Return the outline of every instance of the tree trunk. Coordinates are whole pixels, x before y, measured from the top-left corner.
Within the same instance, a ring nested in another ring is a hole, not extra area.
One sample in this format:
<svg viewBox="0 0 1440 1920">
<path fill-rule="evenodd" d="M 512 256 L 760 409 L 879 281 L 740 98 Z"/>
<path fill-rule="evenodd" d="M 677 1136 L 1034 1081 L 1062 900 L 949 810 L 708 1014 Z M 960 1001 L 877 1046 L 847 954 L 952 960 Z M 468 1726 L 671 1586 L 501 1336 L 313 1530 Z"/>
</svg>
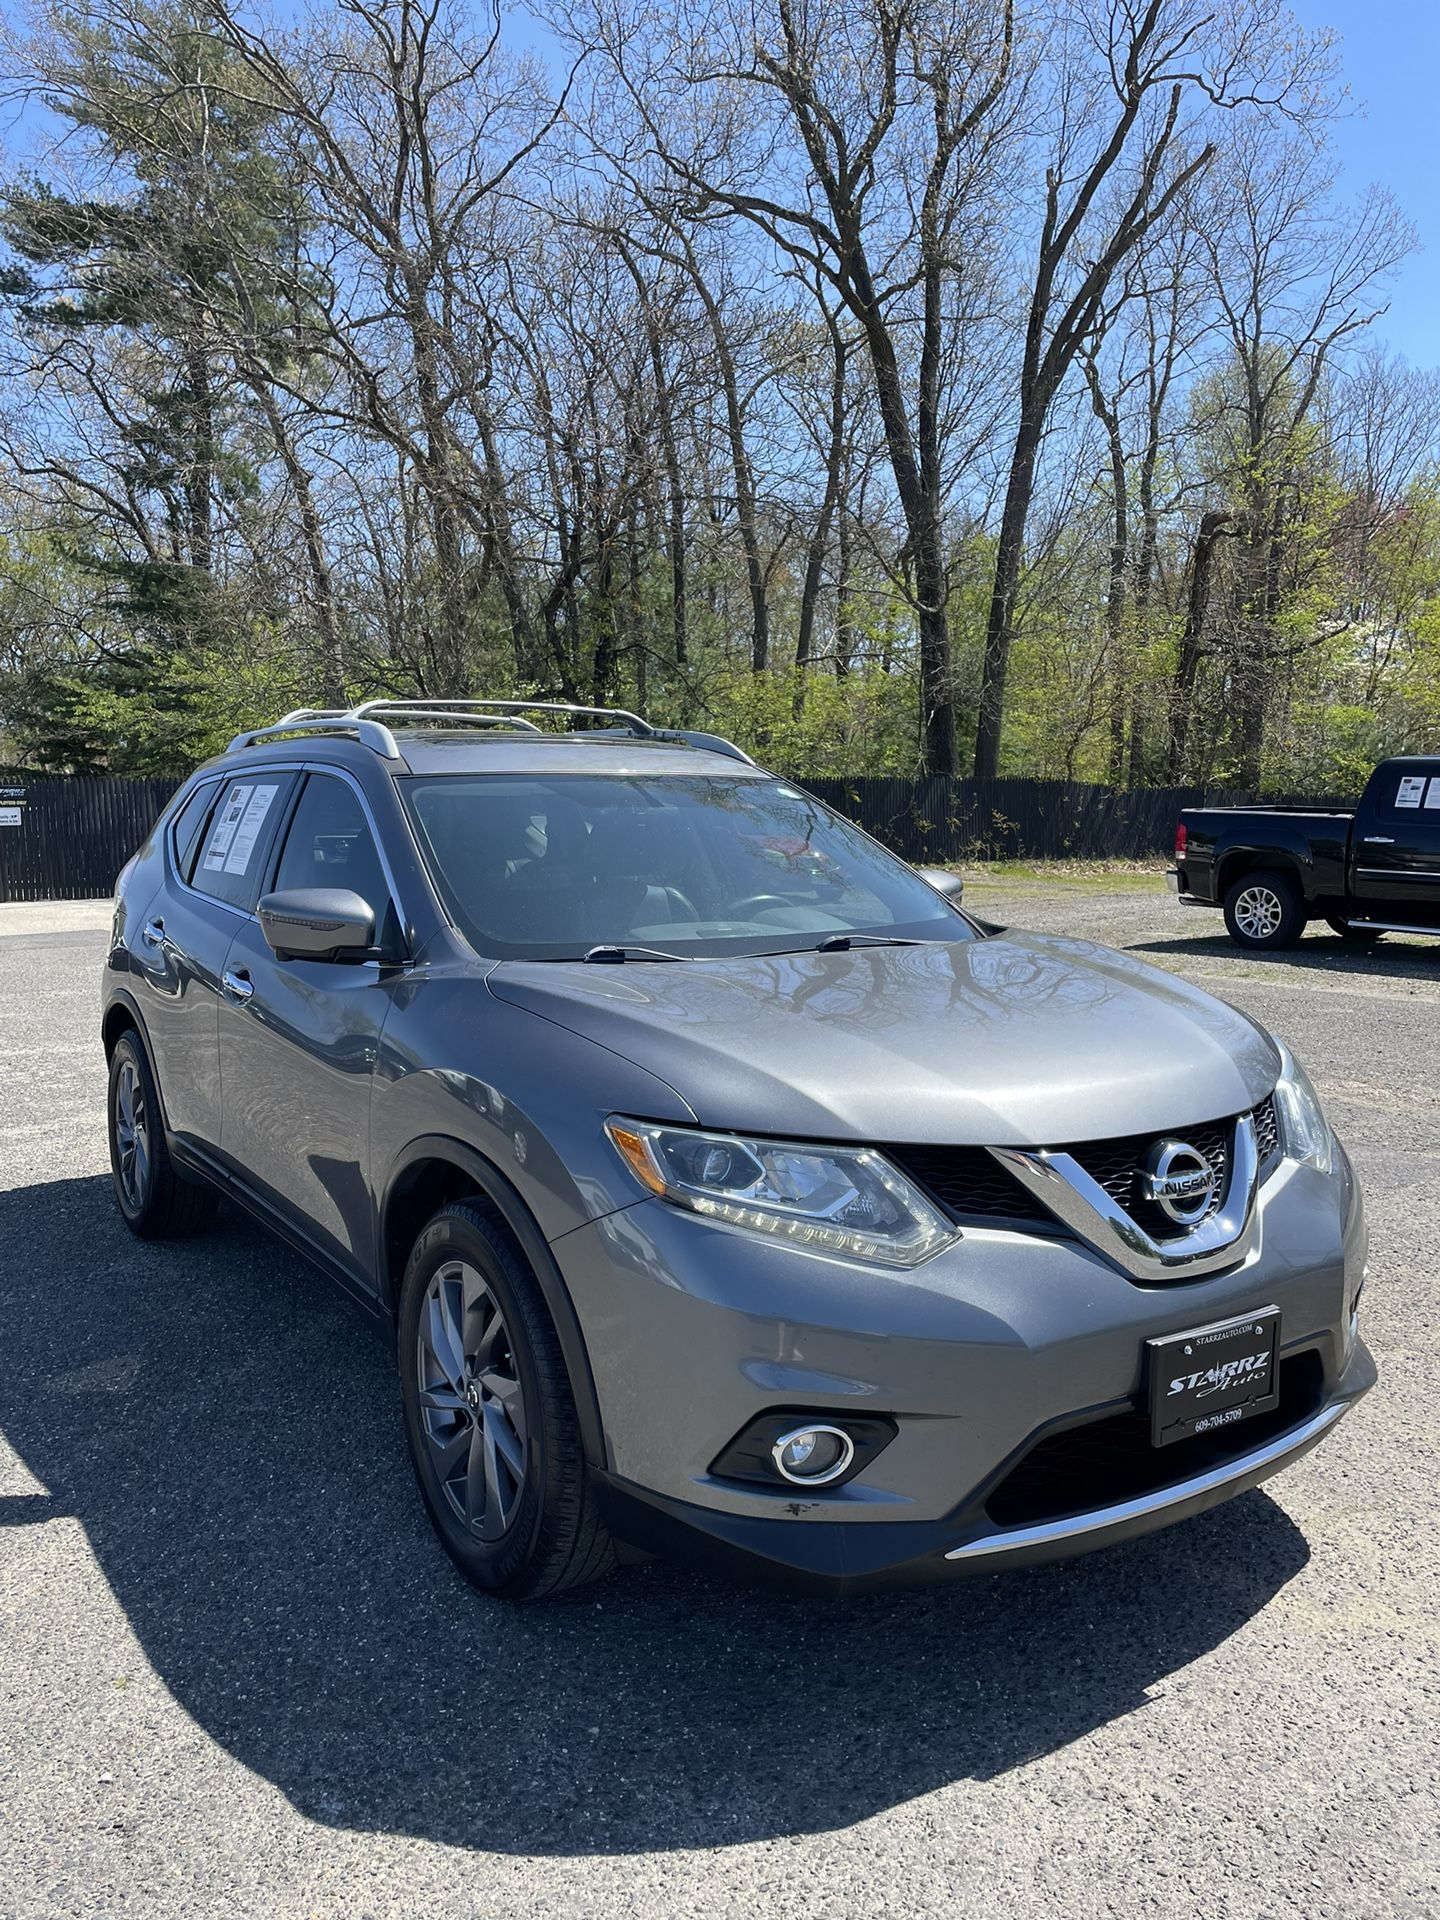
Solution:
<svg viewBox="0 0 1440 1920">
<path fill-rule="evenodd" d="M 1128 502 L 1126 463 L 1117 410 L 1106 401 L 1094 356 L 1086 353 L 1083 363 L 1095 414 L 1105 431 L 1111 467 L 1112 501 L 1112 540 L 1109 555 L 1106 606 L 1106 654 L 1111 680 L 1109 781 L 1118 789 L 1124 781 L 1128 683 L 1125 608 L 1129 551 Z"/>
<path fill-rule="evenodd" d="M 837 679 L 849 676 L 854 653 L 855 633 L 851 596 L 851 584 L 853 565 L 853 539 L 849 512 L 842 499 L 837 512 L 836 642 L 835 647 L 835 670 Z"/>
<path fill-rule="evenodd" d="M 1224 529 L 1231 525 L 1234 517 L 1228 513 L 1208 512 L 1202 515 L 1192 554 L 1185 623 L 1181 638 L 1178 664 L 1172 689 L 1168 775 L 1171 784 L 1179 784 L 1184 770 L 1193 695 L 1211 589 L 1216 544 Z"/>
<path fill-rule="evenodd" d="M 829 425 L 829 442 L 823 497 L 808 550 L 800 607 L 796 651 L 796 682 L 794 692 L 794 715 L 799 719 L 805 703 L 806 677 L 813 654 L 813 631 L 824 563 L 839 494 L 844 445 L 845 396 L 847 345 L 838 332 L 832 334 L 834 360 Z"/>
<path fill-rule="evenodd" d="M 756 675 L 767 670 L 769 663 L 769 631 L 764 569 L 759 546 L 754 478 L 745 442 L 743 418 L 735 362 L 724 318 L 687 241 L 684 246 L 691 274 L 709 320 L 725 400 L 726 422 L 736 489 L 736 504 L 751 607 L 751 668 Z"/>
<path fill-rule="evenodd" d="M 213 566 L 212 503 L 215 453 L 214 430 L 214 408 L 209 359 L 204 347 L 197 344 L 187 348 L 184 359 L 189 397 L 190 442 L 184 477 L 189 565 L 209 575 Z"/>
<path fill-rule="evenodd" d="M 258 367 L 246 370 L 247 382 L 259 400 L 296 500 L 310 581 L 310 603 L 318 639 L 322 681 L 321 700 L 327 706 L 339 708 L 346 706 L 346 674 L 343 642 L 335 616 L 333 585 L 309 474 L 300 459 L 270 383 Z"/>
<path fill-rule="evenodd" d="M 975 761 L 975 777 L 993 778 L 997 775 L 1015 606 L 1022 569 L 1024 533 L 1032 494 L 1043 414 L 1022 414 L 1013 454 L 1001 520 L 991 600 L 987 623 Z"/>
</svg>

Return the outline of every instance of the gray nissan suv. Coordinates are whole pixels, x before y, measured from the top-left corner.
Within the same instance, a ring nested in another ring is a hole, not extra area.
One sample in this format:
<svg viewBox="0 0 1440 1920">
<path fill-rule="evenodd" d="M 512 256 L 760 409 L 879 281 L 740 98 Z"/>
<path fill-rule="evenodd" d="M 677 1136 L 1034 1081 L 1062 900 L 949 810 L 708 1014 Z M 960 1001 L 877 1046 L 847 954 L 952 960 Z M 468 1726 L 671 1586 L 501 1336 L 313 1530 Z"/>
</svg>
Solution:
<svg viewBox="0 0 1440 1920">
<path fill-rule="evenodd" d="M 120 879 L 102 994 L 115 1196 L 141 1238 L 193 1231 L 218 1190 L 257 1216 L 339 1281 L 396 1338 L 406 1437 L 423 1498 L 445 1549 L 477 1586 L 512 1598 L 539 1597 L 651 1553 L 825 1591 L 932 1580 L 1100 1547 L 1198 1512 L 1257 1484 L 1322 1439 L 1376 1377 L 1356 1327 L 1367 1240 L 1358 1183 L 1301 1067 L 1263 1028 L 1183 981 L 1091 943 L 989 928 L 966 916 L 944 875 L 921 876 L 809 796 L 713 736 L 664 732 L 627 713 L 457 700 L 303 712 L 237 740 L 186 781 Z"/>
</svg>

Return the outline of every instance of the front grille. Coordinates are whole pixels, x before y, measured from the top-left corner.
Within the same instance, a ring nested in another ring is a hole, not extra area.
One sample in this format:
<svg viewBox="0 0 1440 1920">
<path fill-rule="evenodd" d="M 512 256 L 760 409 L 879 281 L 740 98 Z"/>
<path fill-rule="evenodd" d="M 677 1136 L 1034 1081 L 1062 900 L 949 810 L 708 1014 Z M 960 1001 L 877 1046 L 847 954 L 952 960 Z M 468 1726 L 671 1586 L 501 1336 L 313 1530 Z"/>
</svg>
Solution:
<svg viewBox="0 0 1440 1920">
<path fill-rule="evenodd" d="M 1173 1130 L 1169 1135 L 1135 1136 L 1118 1140 L 1088 1143 L 1066 1149 L 1138 1225 L 1158 1240 L 1178 1237 L 1193 1230 L 1193 1226 L 1180 1226 L 1145 1196 L 1141 1189 L 1141 1168 L 1157 1139 L 1178 1138 L 1196 1148 L 1223 1175 L 1212 1195 L 1205 1219 L 1218 1212 L 1223 1197 L 1223 1181 L 1231 1153 L 1234 1123 L 1229 1121 Z"/>
<path fill-rule="evenodd" d="M 986 1515 L 996 1526 L 1015 1527 L 1060 1520 L 1148 1494 L 1206 1472 L 1264 1445 L 1317 1412 L 1324 1398 L 1324 1374 L 1320 1352 L 1312 1350 L 1280 1361 L 1278 1406 L 1268 1412 L 1158 1449 L 1151 1444 L 1149 1413 L 1137 1406 L 1097 1421 L 1051 1433 L 1036 1441 L 991 1491 L 983 1504 Z"/>
<path fill-rule="evenodd" d="M 1252 1111 L 1256 1134 L 1258 1159 L 1262 1176 L 1267 1172 L 1280 1151 L 1279 1129 L 1274 1094 L 1268 1096 Z"/>
<path fill-rule="evenodd" d="M 889 1145 L 881 1149 L 955 1220 L 1042 1225 L 1050 1231 L 1063 1231 L 1048 1209 L 985 1149 L 973 1147 Z M 1138 1172 L 1155 1141 L 1174 1137 L 1191 1143 L 1222 1169 L 1228 1169 L 1234 1122 L 1229 1119 L 1173 1128 L 1166 1133 L 1086 1142 L 1054 1149 L 1072 1156 L 1141 1226 L 1159 1240 L 1185 1232 L 1157 1208 L 1143 1200 L 1138 1190 Z M 1268 1095 L 1253 1111 L 1261 1175 L 1267 1174 L 1280 1148 L 1274 1098 Z M 1211 1213 L 1219 1208 L 1223 1183 L 1211 1201 Z"/>
<path fill-rule="evenodd" d="M 1051 1213 L 983 1147 L 890 1147 L 882 1150 L 956 1219 L 977 1219 L 1040 1223 L 1052 1228 L 1058 1225 Z"/>
</svg>

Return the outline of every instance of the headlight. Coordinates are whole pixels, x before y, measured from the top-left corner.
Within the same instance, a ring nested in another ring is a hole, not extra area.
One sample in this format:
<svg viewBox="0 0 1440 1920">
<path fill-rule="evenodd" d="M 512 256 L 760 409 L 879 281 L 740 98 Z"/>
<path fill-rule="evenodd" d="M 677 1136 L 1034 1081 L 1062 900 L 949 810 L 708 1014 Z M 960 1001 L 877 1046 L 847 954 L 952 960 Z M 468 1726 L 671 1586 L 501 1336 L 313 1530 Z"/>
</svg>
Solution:
<svg viewBox="0 0 1440 1920">
<path fill-rule="evenodd" d="M 614 1118 L 605 1123 L 608 1136 L 633 1173 L 652 1193 L 706 1217 L 810 1248 L 903 1268 L 914 1267 L 960 1237 L 956 1229 L 900 1172 L 875 1150 L 808 1145 L 673 1128 Z"/>
<path fill-rule="evenodd" d="M 1290 1159 L 1312 1165 L 1326 1174 L 1332 1170 L 1334 1157 L 1333 1135 L 1310 1080 L 1283 1043 L 1278 1043 L 1282 1060 L 1281 1077 L 1273 1091 L 1285 1153 Z"/>
</svg>

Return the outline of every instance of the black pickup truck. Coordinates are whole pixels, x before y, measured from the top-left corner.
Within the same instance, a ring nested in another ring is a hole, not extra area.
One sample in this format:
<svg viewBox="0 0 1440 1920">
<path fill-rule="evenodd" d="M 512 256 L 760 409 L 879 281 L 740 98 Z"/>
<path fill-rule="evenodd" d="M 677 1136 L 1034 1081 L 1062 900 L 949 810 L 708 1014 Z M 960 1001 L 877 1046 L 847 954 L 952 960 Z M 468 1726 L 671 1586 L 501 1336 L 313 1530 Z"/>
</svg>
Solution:
<svg viewBox="0 0 1440 1920">
<path fill-rule="evenodd" d="M 1391 931 L 1440 935 L 1440 757 L 1394 757 L 1376 767 L 1354 812 L 1314 808 L 1276 809 L 1256 806 L 1187 810 L 1180 815 L 1169 882 L 1183 904 L 1223 909 L 1227 929 L 1235 943 L 1248 948 L 1283 948 L 1296 942 L 1309 919 L 1321 919 L 1346 939 L 1369 940 Z"/>
</svg>

